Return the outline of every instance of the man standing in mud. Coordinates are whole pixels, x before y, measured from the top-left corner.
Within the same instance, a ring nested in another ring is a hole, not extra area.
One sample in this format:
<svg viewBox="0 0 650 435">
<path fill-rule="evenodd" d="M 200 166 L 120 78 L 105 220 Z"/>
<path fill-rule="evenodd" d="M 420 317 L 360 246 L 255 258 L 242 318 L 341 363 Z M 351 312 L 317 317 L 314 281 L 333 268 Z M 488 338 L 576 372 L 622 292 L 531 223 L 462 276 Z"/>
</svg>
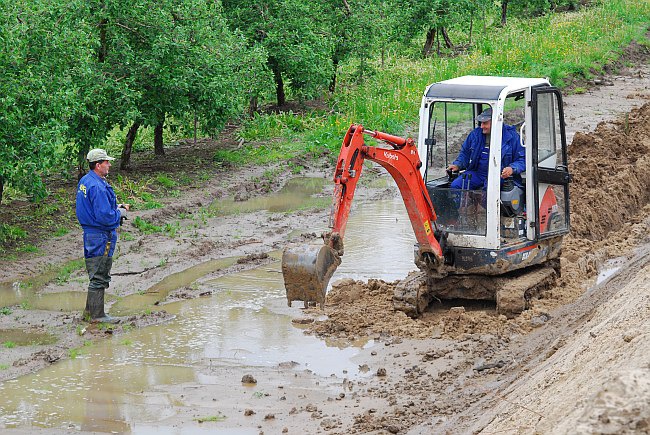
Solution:
<svg viewBox="0 0 650 435">
<path fill-rule="evenodd" d="M 119 323 L 119 319 L 107 315 L 104 310 L 104 293 L 110 282 L 111 278 L 112 257 L 117 243 L 117 234 L 116 230 L 129 209 L 129 204 L 118 204 L 113 189 L 106 180 L 113 158 L 107 155 L 106 151 L 102 149 L 91 149 L 87 155 L 90 171 L 79 181 L 76 196 L 76 215 L 83 230 L 84 252 L 86 268 L 90 279 L 84 317 L 92 322 Z"/>
</svg>

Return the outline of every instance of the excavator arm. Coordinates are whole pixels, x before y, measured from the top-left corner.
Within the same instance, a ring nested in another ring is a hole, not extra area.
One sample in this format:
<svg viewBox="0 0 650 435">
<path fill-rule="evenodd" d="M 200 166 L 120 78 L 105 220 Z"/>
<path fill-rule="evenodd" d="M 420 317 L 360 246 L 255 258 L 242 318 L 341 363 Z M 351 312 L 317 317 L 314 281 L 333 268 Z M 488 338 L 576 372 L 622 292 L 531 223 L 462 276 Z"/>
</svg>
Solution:
<svg viewBox="0 0 650 435">
<path fill-rule="evenodd" d="M 311 245 L 284 249 L 282 261 L 282 269 L 289 307 L 293 300 L 303 300 L 306 307 L 309 302 L 318 302 L 323 306 L 327 284 L 340 263 L 343 252 L 343 238 L 357 183 L 362 173 L 363 164 L 366 159 L 376 162 L 386 169 L 396 182 L 405 204 L 419 247 L 419 256 L 435 267 L 443 264 L 443 252 L 437 236 L 441 235 L 436 226 L 436 215 L 419 170 L 422 163 L 413 140 L 407 139 L 381 132 L 365 130 L 361 125 L 352 125 L 346 133 L 337 162 L 334 178 L 335 186 L 330 220 L 331 232 L 324 235 L 324 244 L 316 246 Z M 364 141 L 364 133 L 388 144 L 391 148 L 367 146 Z"/>
</svg>

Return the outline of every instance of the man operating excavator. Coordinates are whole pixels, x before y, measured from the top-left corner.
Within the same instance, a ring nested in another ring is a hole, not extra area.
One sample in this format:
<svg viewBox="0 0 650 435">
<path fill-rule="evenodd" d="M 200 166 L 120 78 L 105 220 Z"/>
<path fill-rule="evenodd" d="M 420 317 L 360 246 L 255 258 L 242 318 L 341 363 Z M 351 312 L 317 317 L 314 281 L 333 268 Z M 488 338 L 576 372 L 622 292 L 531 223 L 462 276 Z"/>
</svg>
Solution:
<svg viewBox="0 0 650 435">
<path fill-rule="evenodd" d="M 451 172 L 465 171 L 463 175 L 453 180 L 450 187 L 456 189 L 479 190 L 486 190 L 489 161 L 489 151 L 492 122 L 492 108 L 488 108 L 475 118 L 480 123 L 480 127 L 475 128 L 468 136 L 462 145 L 460 153 L 453 163 L 448 166 L 447 170 Z M 514 183 L 517 187 L 522 187 L 522 179 L 520 174 L 525 170 L 525 150 L 521 144 L 519 135 L 514 127 L 503 123 L 502 136 L 501 179 L 512 177 Z"/>
</svg>

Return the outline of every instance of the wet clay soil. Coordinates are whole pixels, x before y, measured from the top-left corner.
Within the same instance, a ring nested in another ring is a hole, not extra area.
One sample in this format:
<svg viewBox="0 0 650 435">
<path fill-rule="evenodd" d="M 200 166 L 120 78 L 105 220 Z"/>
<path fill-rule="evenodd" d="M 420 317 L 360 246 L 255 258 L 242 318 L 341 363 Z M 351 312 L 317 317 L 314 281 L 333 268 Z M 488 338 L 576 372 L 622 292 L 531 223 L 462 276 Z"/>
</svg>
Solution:
<svg viewBox="0 0 650 435">
<path fill-rule="evenodd" d="M 494 314 L 493 308 L 440 306 L 415 320 L 392 310 L 391 296 L 395 282 L 343 280 L 332 284 L 324 310 L 295 308 L 295 321 L 309 333 L 326 339 L 372 339 L 379 345 L 361 350 L 356 360 L 363 375 L 353 379 L 320 377 L 287 364 L 253 373 L 262 395 L 253 402 L 237 367 L 218 372 L 207 360 L 197 370 L 215 382 L 161 386 L 149 399 L 165 394 L 176 407 L 149 428 L 206 429 L 197 417 L 226 410 L 230 427 L 251 428 L 253 433 L 554 433 L 646 433 L 650 430 L 650 253 L 650 182 L 647 176 L 650 162 L 650 69 L 642 65 L 606 78 L 610 86 L 596 86 L 585 94 L 565 97 L 567 122 L 572 126 L 570 152 L 572 234 L 565 239 L 562 257 L 562 275 L 556 287 L 542 293 L 523 314 L 512 320 Z M 326 228 L 327 210 L 316 208 L 292 213 L 257 211 L 211 218 L 188 234 L 171 239 L 159 234 L 121 241 L 110 292 L 116 300 L 145 293 L 166 277 L 202 263 L 221 258 L 240 258 L 208 272 L 206 280 L 269 263 L 269 253 L 316 238 L 312 232 Z M 10 315 L 0 316 L 0 330 L 15 329 L 57 336 L 57 343 L 2 349 L 0 381 L 12 379 L 69 357 L 69 349 L 81 346 L 85 341 L 122 333 L 124 325 L 108 331 L 82 322 L 77 313 L 30 309 L 15 304 Z M 245 173 L 226 175 L 169 203 L 165 209 L 132 213 L 160 224 L 177 220 L 180 212 L 191 214 L 228 190 L 255 195 L 255 187 L 245 180 L 261 175 L 265 168 L 248 168 Z M 58 240 L 56 247 L 43 247 L 44 256 L 2 264 L 0 281 L 12 282 L 40 272 L 48 262 L 79 258 L 80 233 L 73 233 Z M 170 319 L 163 306 L 170 301 L 198 296 L 200 290 L 188 284 L 162 297 L 151 314 L 130 317 L 126 325 L 142 326 Z M 38 290 L 41 294 L 85 290 L 83 272 L 64 284 L 51 283 Z M 361 186 L 357 198 L 370 200 L 398 194 L 393 188 Z M 594 287 L 596 277 L 611 258 L 617 258 L 619 270 L 607 280 Z M 306 175 L 329 177 L 332 167 L 326 163 L 310 169 Z M 366 172 L 369 181 L 374 178 L 371 170 Z M 26 433 L 39 428 L 26 426 Z"/>
</svg>

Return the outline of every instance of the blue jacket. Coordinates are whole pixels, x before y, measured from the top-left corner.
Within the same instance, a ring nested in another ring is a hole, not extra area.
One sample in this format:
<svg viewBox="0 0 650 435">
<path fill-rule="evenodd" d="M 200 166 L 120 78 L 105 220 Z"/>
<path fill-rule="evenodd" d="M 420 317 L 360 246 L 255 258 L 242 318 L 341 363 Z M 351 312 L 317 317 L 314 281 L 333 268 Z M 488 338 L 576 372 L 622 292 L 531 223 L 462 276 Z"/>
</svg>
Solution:
<svg viewBox="0 0 650 435">
<path fill-rule="evenodd" d="M 120 213 L 117 206 L 116 196 L 111 186 L 94 172 L 91 171 L 79 180 L 76 198 L 76 214 L 79 222 L 84 231 L 84 254 L 85 258 L 100 256 L 104 255 L 107 242 L 111 240 L 111 244 L 108 256 L 112 256 L 117 242 L 117 234 L 116 229 L 120 223 Z"/>
<path fill-rule="evenodd" d="M 520 174 L 525 171 L 525 149 L 521 146 L 520 137 L 517 132 L 515 127 L 503 124 L 502 133 L 501 162 L 501 169 L 510 166 L 513 170 L 513 180 L 520 188 L 523 184 Z M 479 162 L 480 155 L 485 145 L 485 136 L 480 127 L 474 129 L 468 136 L 462 146 L 458 158 L 452 163 L 458 166 L 462 170 L 477 170 Z"/>
</svg>

